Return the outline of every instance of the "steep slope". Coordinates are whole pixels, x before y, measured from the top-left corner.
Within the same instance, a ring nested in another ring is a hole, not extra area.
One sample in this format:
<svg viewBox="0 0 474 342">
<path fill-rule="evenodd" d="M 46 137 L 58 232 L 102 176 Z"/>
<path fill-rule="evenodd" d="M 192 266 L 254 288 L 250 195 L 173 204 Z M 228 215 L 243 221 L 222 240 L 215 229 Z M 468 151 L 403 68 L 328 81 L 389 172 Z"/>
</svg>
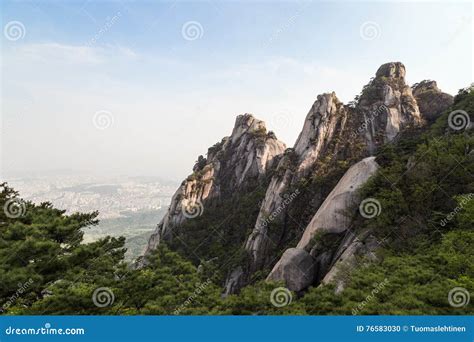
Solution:
<svg viewBox="0 0 474 342">
<path fill-rule="evenodd" d="M 248 263 L 240 267 L 229 275 L 226 286 L 226 294 L 231 293 L 247 283 L 253 273 L 263 268 L 272 266 L 282 247 L 281 238 L 288 230 L 293 230 L 292 237 L 298 239 L 301 235 L 301 226 L 305 227 L 312 216 L 301 219 L 297 218 L 300 231 L 296 231 L 287 221 L 296 219 L 289 214 L 294 206 L 299 205 L 298 201 L 284 205 L 285 194 L 294 193 L 294 188 L 299 189 L 298 184 L 315 176 L 336 179 L 342 176 L 341 172 L 363 158 L 371 155 L 382 145 L 393 140 L 401 130 L 422 124 L 423 120 L 411 89 L 405 82 L 405 67 L 401 62 L 383 64 L 377 71 L 376 76 L 364 88 L 356 104 L 351 106 L 344 105 L 339 101 L 334 93 L 319 95 L 306 117 L 303 129 L 290 153 L 286 153 L 277 167 L 277 174 L 272 178 L 253 230 L 246 242 L 245 248 L 250 257 Z M 319 207 L 331 189 L 325 189 L 315 183 L 319 195 L 313 197 L 312 209 L 314 213 Z M 272 217 L 272 224 L 281 226 L 273 230 L 279 233 L 273 234 L 268 223 L 268 217 Z"/>
<path fill-rule="evenodd" d="M 237 117 L 232 133 L 229 137 L 223 138 L 221 142 L 208 149 L 207 158 L 200 156 L 193 169 L 193 173 L 184 181 L 173 196 L 168 211 L 150 238 L 145 255 L 149 254 L 153 250 L 164 240 L 169 241 L 173 239 L 174 228 L 182 226 L 187 221 L 198 217 L 204 214 L 208 207 L 231 197 L 236 193 L 244 191 L 250 191 L 259 185 L 266 173 L 272 166 L 278 156 L 282 154 L 285 149 L 285 144 L 278 140 L 272 132 L 267 133 L 265 123 L 249 114 L 245 114 Z M 210 229 L 209 234 L 213 234 Z"/>
<path fill-rule="evenodd" d="M 285 281 L 291 289 L 301 290 L 311 285 L 332 281 L 342 261 L 346 263 L 359 254 L 370 255 L 375 248 L 370 230 L 353 234 L 352 221 L 359 199 L 358 190 L 379 166 L 372 156 L 384 149 L 406 132 L 417 131 L 436 117 L 453 102 L 451 96 L 440 91 L 434 81 L 423 81 L 411 88 L 405 81 L 406 70 L 401 62 L 383 64 L 355 100 L 346 106 L 339 100 L 334 92 L 319 95 L 305 118 L 302 130 L 293 148 L 287 149 L 271 132 L 267 133 L 264 123 L 248 114 L 239 116 L 231 135 L 209 149 L 206 158 L 200 156 L 190 176 L 184 181 L 173 197 L 168 211 L 148 243 L 146 256 L 163 241 L 172 249 L 212 272 L 214 279 L 223 285 L 225 294 L 236 293 L 245 285 L 260 279 Z M 310 276 L 300 268 L 310 268 Z M 342 290 L 343 282 L 337 286 Z"/>
<path fill-rule="evenodd" d="M 353 207 L 358 205 L 361 199 L 358 192 L 361 187 L 377 170 L 379 166 L 375 161 L 375 157 L 368 157 L 352 166 L 344 175 L 322 204 L 307 227 L 296 247 L 288 249 L 274 267 L 266 279 L 273 281 L 284 281 L 290 290 L 297 291 L 303 290 L 314 283 L 317 276 L 325 275 L 333 262 L 334 256 L 346 252 L 344 260 L 354 254 L 354 248 L 349 248 L 355 239 L 354 233 L 345 234 L 350 228 L 352 220 L 348 212 Z M 343 234 L 347 236 L 338 248 L 343 252 L 337 253 L 322 242 L 323 237 L 333 236 L 333 241 Z M 298 255 L 300 259 L 305 260 L 304 266 L 294 260 L 293 255 Z"/>
<path fill-rule="evenodd" d="M 425 80 L 412 86 L 412 89 L 421 113 L 424 119 L 430 123 L 434 122 L 438 118 L 442 112 L 452 105 L 453 101 L 453 96 L 443 92 L 439 89 L 436 82 L 431 80 Z"/>
</svg>

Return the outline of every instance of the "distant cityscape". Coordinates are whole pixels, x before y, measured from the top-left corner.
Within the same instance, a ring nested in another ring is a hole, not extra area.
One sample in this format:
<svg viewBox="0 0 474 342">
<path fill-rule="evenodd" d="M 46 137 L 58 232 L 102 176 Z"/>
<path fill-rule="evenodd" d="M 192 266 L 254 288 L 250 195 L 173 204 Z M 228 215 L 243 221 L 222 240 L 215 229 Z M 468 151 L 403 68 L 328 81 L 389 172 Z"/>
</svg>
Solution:
<svg viewBox="0 0 474 342">
<path fill-rule="evenodd" d="M 58 208 L 65 210 L 69 213 L 76 212 L 87 212 L 99 210 L 99 219 L 106 219 L 123 217 L 125 212 L 136 212 L 144 210 L 158 210 L 167 205 L 177 186 L 175 183 L 162 181 L 151 177 L 117 177 L 109 178 L 79 175 L 69 175 L 65 176 L 41 176 L 8 179 L 8 184 L 18 191 L 23 199 L 38 203 L 48 201 Z"/>
<path fill-rule="evenodd" d="M 100 225 L 84 229 L 84 243 L 91 242 L 106 236 L 126 236 L 127 259 L 131 260 L 141 255 L 145 247 L 149 236 L 163 216 L 173 194 L 176 190 L 178 183 L 171 181 L 167 181 L 152 177 L 131 177 L 125 176 L 103 177 L 80 175 L 49 175 L 41 176 L 7 177 L 8 184 L 20 193 L 21 198 L 38 204 L 42 202 L 51 202 L 57 209 L 64 209 L 67 213 L 99 211 Z"/>
</svg>

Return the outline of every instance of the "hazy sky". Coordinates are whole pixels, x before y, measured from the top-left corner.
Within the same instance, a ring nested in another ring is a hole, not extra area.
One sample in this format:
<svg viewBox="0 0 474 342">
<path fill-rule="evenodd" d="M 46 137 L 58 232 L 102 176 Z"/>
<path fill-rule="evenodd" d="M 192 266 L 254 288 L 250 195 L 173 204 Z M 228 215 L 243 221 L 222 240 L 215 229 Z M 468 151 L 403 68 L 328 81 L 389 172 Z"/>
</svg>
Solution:
<svg viewBox="0 0 474 342">
<path fill-rule="evenodd" d="M 452 93 L 472 82 L 473 39 L 472 6 L 471 2 L 418 3 L 396 2 L 373 3 L 351 2 L 305 2 L 203 1 L 199 2 L 111 1 L 1 1 L 2 33 L 1 39 L 2 175 L 23 171 L 43 172 L 58 169 L 78 170 L 101 175 L 114 174 L 149 175 L 179 179 L 190 173 L 194 161 L 212 145 L 230 133 L 237 115 L 248 112 L 263 120 L 288 146 L 292 146 L 302 126 L 307 112 L 318 94 L 333 91 L 345 102 L 350 101 L 371 78 L 381 63 L 400 60 L 406 65 L 408 83 L 414 83 L 424 79 L 434 79 L 443 90 Z"/>
</svg>

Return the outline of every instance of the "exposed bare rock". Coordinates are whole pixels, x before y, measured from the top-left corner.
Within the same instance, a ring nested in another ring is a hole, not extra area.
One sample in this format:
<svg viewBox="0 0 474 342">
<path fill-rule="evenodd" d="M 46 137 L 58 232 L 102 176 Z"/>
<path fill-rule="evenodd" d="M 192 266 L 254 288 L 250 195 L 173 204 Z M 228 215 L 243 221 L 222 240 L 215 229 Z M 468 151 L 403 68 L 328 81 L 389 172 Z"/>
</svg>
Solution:
<svg viewBox="0 0 474 342">
<path fill-rule="evenodd" d="M 228 279 L 226 283 L 226 287 L 224 291 L 224 293 L 236 293 L 242 286 L 241 282 L 243 274 L 243 270 L 242 267 L 238 267 L 234 270 L 233 270 Z"/>
<path fill-rule="evenodd" d="M 287 152 L 280 162 L 277 169 L 277 175 L 273 177 L 268 188 L 258 216 L 256 225 L 248 239 L 245 246 L 246 250 L 251 254 L 252 260 L 250 267 L 252 272 L 262 266 L 267 249 L 268 244 L 273 243 L 268 238 L 267 233 L 268 227 L 264 223 L 267 217 L 273 213 L 280 211 L 282 215 L 285 210 L 279 210 L 279 208 L 285 209 L 283 203 L 284 200 L 283 195 L 288 188 L 290 184 L 300 178 L 308 172 L 322 152 L 327 153 L 329 144 L 333 142 L 333 138 L 337 128 L 339 129 L 345 124 L 346 112 L 342 104 L 337 98 L 334 92 L 329 94 L 319 95 L 308 114 L 304 124 L 303 129 L 298 138 L 293 151 Z"/>
<path fill-rule="evenodd" d="M 340 133 L 343 128 L 347 118 L 346 110 L 341 102 L 337 98 L 334 93 L 319 95 L 317 99 L 306 117 L 302 132 L 300 134 L 295 144 L 294 150 L 298 158 L 298 162 L 296 172 L 298 176 L 305 176 L 322 153 L 326 152 L 328 146 L 332 141 L 336 134 Z"/>
<path fill-rule="evenodd" d="M 391 62 L 381 65 L 376 73 L 376 77 L 385 77 L 395 79 L 399 79 L 403 81 L 404 81 L 406 73 L 406 70 L 404 65 L 400 62 Z"/>
<path fill-rule="evenodd" d="M 283 206 L 283 196 L 291 187 L 302 179 L 316 173 L 320 176 L 325 176 L 325 164 L 336 164 L 341 161 L 351 164 L 371 155 L 382 145 L 393 140 L 402 129 L 423 124 L 419 109 L 411 89 L 405 82 L 406 69 L 401 62 L 383 64 L 377 71 L 375 77 L 365 87 L 357 102 L 351 106 L 344 106 L 333 93 L 319 95 L 306 117 L 303 128 L 292 150 L 287 151 L 279 163 L 276 174 L 272 179 L 268 188 L 255 225 L 245 244 L 245 248 L 251 258 L 242 275 L 244 278 L 256 271 L 268 266 L 273 258 L 269 250 L 276 247 L 278 243 L 269 237 L 268 225 L 264 224 L 271 215 L 274 223 L 283 222 L 288 206 Z M 352 192 L 334 193 L 330 200 L 321 206 L 325 206 L 312 227 L 327 223 L 330 231 L 344 230 L 348 227 L 343 215 L 335 213 L 352 201 Z M 312 234 L 310 228 L 300 243 L 305 245 Z M 335 215 L 331 222 L 329 216 Z M 365 165 L 372 165 L 368 161 Z M 363 175 L 359 174 L 364 182 Z M 245 284 L 245 279 L 240 282 Z"/>
<path fill-rule="evenodd" d="M 255 227 L 248 238 L 245 245 L 245 249 L 249 252 L 252 259 L 252 268 L 255 270 L 261 267 L 265 258 L 265 254 L 268 248 L 268 244 L 273 243 L 267 236 L 268 227 L 267 218 L 273 213 L 280 212 L 278 216 L 285 210 L 283 194 L 288 187 L 292 179 L 293 174 L 287 170 L 282 177 L 273 177 L 268 187 L 257 218 L 257 222 Z"/>
<path fill-rule="evenodd" d="M 314 260 L 310 254 L 303 249 L 297 248 L 289 248 L 284 253 L 278 263 L 276 264 L 266 280 L 269 281 L 284 281 L 287 287 L 292 291 L 300 291 L 306 288 L 313 283 L 315 274 L 314 267 L 315 265 Z"/>
<path fill-rule="evenodd" d="M 412 87 L 413 91 L 413 95 L 415 96 L 417 102 L 422 116 L 426 121 L 431 122 L 435 121 L 444 111 L 452 105 L 454 97 L 450 95 L 441 91 L 438 87 L 436 81 L 425 80 L 421 82 L 416 84 Z"/>
<path fill-rule="evenodd" d="M 290 281 L 288 275 L 290 269 L 294 273 L 295 263 L 293 259 L 288 257 L 284 257 L 287 251 L 291 250 L 290 256 L 294 254 L 294 250 L 303 251 L 309 251 L 313 248 L 312 241 L 318 232 L 334 234 L 339 234 L 349 230 L 351 219 L 347 212 L 355 206 L 360 200 L 357 190 L 378 170 L 378 165 L 375 161 L 375 157 L 368 157 L 354 165 L 348 170 L 322 204 L 305 230 L 301 239 L 296 248 L 291 248 L 286 251 L 271 272 L 267 279 L 278 281 L 285 281 L 288 286 Z M 329 255 L 324 251 L 317 255 L 314 255 L 320 265 L 319 268 L 327 267 L 328 259 Z M 300 275 L 297 279 L 297 284 L 305 284 Z M 314 264 L 312 267 L 312 277 L 310 285 L 314 279 Z M 323 272 L 319 269 L 315 271 L 320 274 Z M 304 252 L 309 256 L 309 252 Z"/>
<path fill-rule="evenodd" d="M 340 233 L 346 231 L 349 227 L 351 219 L 346 212 L 360 201 L 357 191 L 378 169 L 378 165 L 375 160 L 375 157 L 368 157 L 359 162 L 351 167 L 344 175 L 322 204 L 305 230 L 301 239 L 297 245 L 298 248 L 304 249 L 309 247 L 311 240 L 318 231 L 322 230 L 329 233 Z"/>
<path fill-rule="evenodd" d="M 376 260 L 376 256 L 374 252 L 379 246 L 377 241 L 367 230 L 357 236 L 353 233 L 349 231 L 341 244 L 332 263 L 332 266 L 320 283 L 325 284 L 333 283 L 335 286 L 335 293 L 337 294 L 343 291 L 352 271 L 358 264 L 358 260 L 363 262 Z"/>
<path fill-rule="evenodd" d="M 271 132 L 267 132 L 264 123 L 248 114 L 238 116 L 231 135 L 209 149 L 206 157 L 199 156 L 192 173 L 181 185 L 174 195 L 167 213 L 149 240 L 147 253 L 156 248 L 162 240 L 171 240 L 173 230 L 187 237 L 189 231 L 208 232 L 200 222 L 185 223 L 188 218 L 232 202 L 232 195 L 246 189 L 251 193 L 260 186 L 255 202 L 250 202 L 255 210 L 246 219 L 253 221 L 231 227 L 225 250 L 237 239 L 240 245 L 245 238 L 245 255 L 239 255 L 228 264 L 225 294 L 235 293 L 251 281 L 251 275 L 259 271 L 272 269 L 266 280 L 284 281 L 291 290 L 300 291 L 312 285 L 334 282 L 338 292 L 345 287 L 345 275 L 361 258 L 372 257 L 378 243 L 369 231 L 353 235 L 351 213 L 360 201 L 358 190 L 378 168 L 373 155 L 382 146 L 400 137 L 403 130 L 422 125 L 435 119 L 452 103 L 452 96 L 441 92 L 434 81 L 423 81 L 412 88 L 405 83 L 406 69 L 401 62 L 383 64 L 355 100 L 346 106 L 339 101 L 334 92 L 319 95 L 306 116 L 301 133 L 292 148 L 287 149 Z M 256 207 L 252 204 L 260 200 L 262 183 L 266 186 L 265 198 Z M 286 250 L 276 264 L 274 259 Z"/>
<path fill-rule="evenodd" d="M 401 62 L 383 64 L 378 70 L 375 77 L 364 89 L 355 110 L 363 115 L 366 126 L 365 135 L 369 151 L 372 153 L 380 146 L 394 139 L 401 130 L 406 127 L 421 125 L 423 121 L 420 114 L 418 106 L 411 89 L 405 82 L 405 78 L 406 71 L 404 66 Z"/>
<path fill-rule="evenodd" d="M 158 246 L 161 240 L 169 238 L 173 228 L 181 224 L 190 217 L 194 217 L 201 214 L 205 209 L 206 205 L 211 201 L 220 199 L 230 195 L 245 187 L 250 182 L 260 178 L 272 167 L 276 157 L 282 154 L 286 148 L 285 144 L 278 140 L 272 132 L 267 133 L 265 123 L 249 114 L 245 114 L 237 117 L 231 136 L 224 139 L 209 149 L 206 158 L 200 156 L 193 169 L 193 173 L 184 181 L 173 196 L 167 213 L 163 218 L 150 238 L 145 255 Z"/>
</svg>

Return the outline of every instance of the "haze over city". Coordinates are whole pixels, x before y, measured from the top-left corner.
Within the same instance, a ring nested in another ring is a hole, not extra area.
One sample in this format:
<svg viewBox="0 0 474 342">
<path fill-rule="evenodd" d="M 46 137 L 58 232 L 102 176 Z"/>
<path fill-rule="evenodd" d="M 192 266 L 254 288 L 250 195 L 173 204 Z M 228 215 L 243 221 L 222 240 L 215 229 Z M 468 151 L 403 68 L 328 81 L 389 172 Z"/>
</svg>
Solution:
<svg viewBox="0 0 474 342">
<path fill-rule="evenodd" d="M 189 173 L 198 155 L 230 133 L 237 115 L 248 112 L 265 121 L 268 128 L 289 146 L 293 144 L 309 109 L 318 94 L 333 91 L 347 104 L 375 74 L 374 66 L 393 60 L 401 60 L 407 66 L 407 81 L 412 84 L 427 78 L 436 79 L 441 90 L 454 94 L 472 81 L 472 11 L 470 2 L 448 4 L 418 3 L 302 2 L 255 3 L 179 2 L 142 3 L 131 6 L 126 2 L 9 2 L 4 4 L 2 14 L 4 24 L 18 21 L 24 26 L 21 39 L 2 39 L 2 174 L 6 179 L 29 173 L 44 175 L 52 171 L 102 176 L 119 175 L 148 175 L 179 181 Z"/>
</svg>

